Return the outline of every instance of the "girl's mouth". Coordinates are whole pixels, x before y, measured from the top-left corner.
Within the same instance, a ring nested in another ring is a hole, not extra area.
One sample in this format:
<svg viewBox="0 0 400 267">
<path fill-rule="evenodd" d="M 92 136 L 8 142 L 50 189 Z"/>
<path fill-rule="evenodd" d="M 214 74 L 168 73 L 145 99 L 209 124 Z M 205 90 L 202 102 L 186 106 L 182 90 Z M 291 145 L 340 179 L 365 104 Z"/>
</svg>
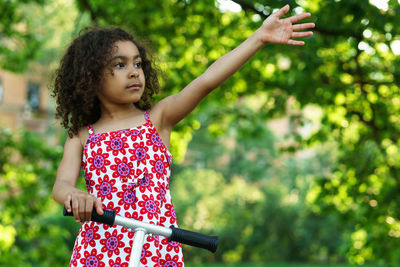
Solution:
<svg viewBox="0 0 400 267">
<path fill-rule="evenodd" d="M 127 90 L 140 90 L 142 87 L 143 86 L 139 83 L 133 83 L 135 84 L 131 84 L 127 86 Z"/>
</svg>

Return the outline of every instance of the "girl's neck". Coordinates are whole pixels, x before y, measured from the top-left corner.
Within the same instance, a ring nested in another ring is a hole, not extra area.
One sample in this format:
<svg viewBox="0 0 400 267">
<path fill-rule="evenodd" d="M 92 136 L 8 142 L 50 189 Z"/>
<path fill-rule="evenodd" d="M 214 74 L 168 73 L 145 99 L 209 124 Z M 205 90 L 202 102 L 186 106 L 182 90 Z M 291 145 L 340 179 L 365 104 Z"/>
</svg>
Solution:
<svg viewBox="0 0 400 267">
<path fill-rule="evenodd" d="M 127 104 L 129 105 L 119 106 L 113 106 L 115 107 L 105 106 L 101 105 L 101 115 L 100 120 L 103 121 L 121 120 L 122 119 L 131 118 L 136 115 L 143 113 L 143 112 L 134 105 L 132 104 Z"/>
</svg>

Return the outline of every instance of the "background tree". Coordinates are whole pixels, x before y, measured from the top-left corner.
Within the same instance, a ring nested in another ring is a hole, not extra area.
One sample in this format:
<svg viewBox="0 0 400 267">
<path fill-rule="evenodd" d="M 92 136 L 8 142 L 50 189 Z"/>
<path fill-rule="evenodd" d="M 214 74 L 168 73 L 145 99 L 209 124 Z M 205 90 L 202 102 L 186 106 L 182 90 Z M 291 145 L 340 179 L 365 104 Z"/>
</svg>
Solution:
<svg viewBox="0 0 400 267">
<path fill-rule="evenodd" d="M 172 185 L 174 189 L 178 215 L 181 214 L 183 226 L 208 231 L 216 230 L 221 234 L 223 250 L 213 258 L 205 254 L 196 254 L 187 248 L 189 259 L 237 261 L 244 260 L 264 261 L 269 260 L 340 261 L 344 259 L 357 263 L 382 261 L 398 265 L 400 254 L 396 245 L 400 237 L 399 190 L 399 121 L 400 99 L 398 86 L 400 77 L 399 52 L 400 36 L 398 26 L 400 9 L 398 1 L 334 0 L 261 1 L 237 0 L 236 12 L 222 9 L 224 1 L 205 0 L 201 1 L 115 1 L 112 5 L 102 0 L 75 0 L 77 14 L 68 25 L 72 26 L 62 40 L 71 39 L 83 25 L 118 25 L 133 31 L 148 42 L 158 57 L 165 74 L 162 84 L 164 91 L 160 97 L 178 92 L 195 77 L 199 75 L 215 60 L 236 46 L 254 31 L 269 14 L 287 3 L 291 5 L 293 13 L 312 12 L 311 20 L 317 23 L 315 36 L 307 39 L 305 47 L 296 47 L 268 45 L 228 81 L 215 91 L 187 118 L 177 126 L 172 136 L 171 149 L 175 157 Z M 274 137 L 266 125 L 266 121 L 284 116 L 290 121 L 287 135 Z M 13 13 L 19 13 L 17 6 L 26 6 L 26 1 L 12 1 Z M 7 24 L 12 29 L 21 24 L 4 22 L 1 35 Z M 244 227 L 245 231 L 231 239 L 231 235 Z M 5 62 L 10 62 L 8 53 L 2 53 Z M 8 166 L 1 174 L 7 176 L 10 171 Z M 10 224 L 3 217 L 2 228 Z M 43 51 L 33 44 L 34 51 Z M 265 239 L 257 239 L 256 232 Z M 308 159 L 300 156 L 309 153 Z M 196 212 L 190 207 L 199 206 Z M 192 181 L 186 177 L 198 177 Z M 294 224 L 282 224 L 283 220 Z M 193 218 L 201 222 L 196 225 Z"/>
<path fill-rule="evenodd" d="M 343 232 L 343 238 L 347 239 L 346 255 L 351 261 L 362 263 L 367 260 L 375 261 L 383 259 L 390 262 L 398 262 L 399 253 L 394 252 L 399 235 L 399 214 L 397 210 L 399 183 L 398 145 L 399 75 L 398 39 L 399 5 L 396 1 L 388 1 L 380 7 L 365 0 L 343 1 L 321 1 L 288 1 L 296 14 L 305 10 L 312 13 L 317 25 L 315 37 L 308 40 L 306 49 L 276 46 L 267 46 L 237 74 L 209 97 L 206 102 L 180 127 L 193 126 L 196 116 L 212 105 L 224 106 L 235 105 L 239 99 L 265 92 L 265 100 L 257 111 L 257 118 L 249 123 L 249 132 L 255 121 L 285 114 L 285 103 L 290 96 L 295 96 L 294 108 L 300 110 L 311 104 L 317 105 L 321 111 L 320 127 L 303 141 L 300 135 L 296 135 L 298 142 L 292 143 L 289 148 L 302 149 L 319 143 L 332 142 L 334 148 L 338 151 L 335 164 L 328 174 L 319 177 L 309 195 L 309 200 L 314 202 L 319 214 L 336 214 L 349 229 Z M 126 26 L 136 29 L 139 34 L 146 34 L 154 42 L 163 62 L 167 62 L 169 77 L 164 85 L 168 93 L 178 92 L 193 77 L 201 73 L 209 63 L 234 47 L 254 30 L 264 18 L 287 1 L 244 1 L 234 1 L 242 7 L 242 13 L 222 13 L 215 7 L 215 1 L 189 2 L 185 1 L 154 3 L 158 8 L 152 8 L 153 3 L 141 6 L 132 4 L 132 14 L 136 15 L 133 19 L 125 18 Z M 121 24 L 115 9 L 101 8 L 102 1 L 86 7 L 99 24 Z M 153 12 L 162 11 L 161 21 L 154 13 L 142 20 L 140 10 Z M 215 121 L 219 124 L 229 119 L 230 115 L 224 115 Z M 168 34 L 168 39 L 161 38 L 157 28 Z M 171 11 L 175 19 L 170 21 L 165 18 Z M 304 118 L 300 115 L 296 119 L 300 124 Z"/>
<path fill-rule="evenodd" d="M 38 35 L 34 34 L 32 22 L 28 16 L 27 18 L 20 8 L 22 6 L 20 1 L 13 1 L 1 0 L 0 29 L 0 67 L 14 71 L 23 71 L 26 67 L 26 62 L 35 58 L 36 53 L 40 47 L 41 41 Z M 26 4 L 44 5 L 45 0 L 29 0 L 27 1 L 22 1 Z"/>
</svg>

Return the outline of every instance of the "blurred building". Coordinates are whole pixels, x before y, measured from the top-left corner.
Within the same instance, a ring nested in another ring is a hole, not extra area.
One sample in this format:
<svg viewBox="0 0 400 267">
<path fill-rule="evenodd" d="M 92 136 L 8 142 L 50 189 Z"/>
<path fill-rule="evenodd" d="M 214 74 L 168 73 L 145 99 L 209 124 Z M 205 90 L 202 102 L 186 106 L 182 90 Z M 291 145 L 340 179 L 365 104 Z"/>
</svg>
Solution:
<svg viewBox="0 0 400 267">
<path fill-rule="evenodd" d="M 3 128 L 5 127 L 14 130 L 21 128 L 41 133 L 45 133 L 48 128 L 54 124 L 54 109 L 48 86 L 48 75 L 41 71 L 40 67 L 36 67 L 34 71 L 22 74 L 18 74 L 0 69 L 0 127 Z"/>
</svg>

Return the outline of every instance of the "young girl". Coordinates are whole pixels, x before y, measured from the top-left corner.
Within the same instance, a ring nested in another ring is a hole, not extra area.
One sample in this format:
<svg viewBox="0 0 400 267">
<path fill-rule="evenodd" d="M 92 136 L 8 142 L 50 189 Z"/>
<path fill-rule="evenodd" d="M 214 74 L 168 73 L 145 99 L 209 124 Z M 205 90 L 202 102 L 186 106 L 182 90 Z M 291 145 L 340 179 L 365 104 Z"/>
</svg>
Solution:
<svg viewBox="0 0 400 267">
<path fill-rule="evenodd" d="M 184 88 L 180 93 L 168 97 L 151 106 L 153 95 L 157 93 L 159 88 L 157 74 L 145 49 L 126 32 L 118 28 L 94 29 L 87 31 L 72 42 L 61 62 L 55 81 L 54 95 L 57 100 L 57 117 L 62 118 L 62 124 L 68 131 L 69 136 L 65 144 L 63 157 L 59 166 L 53 192 L 54 199 L 74 213 L 75 220 L 82 224 L 74 246 L 70 266 L 127 266 L 129 259 L 134 233 L 118 226 L 111 227 L 89 221 L 92 209 L 95 208 L 100 215 L 104 209 L 114 209 L 119 215 L 167 227 L 172 225 L 177 226 L 176 218 L 169 191 L 170 166 L 172 157 L 168 150 L 172 128 L 195 108 L 204 97 L 230 77 L 260 49 L 268 43 L 295 45 L 303 45 L 304 42 L 291 39 L 311 36 L 313 32 L 298 32 L 315 27 L 313 23 L 293 24 L 311 15 L 307 13 L 281 19 L 289 10 L 288 4 L 267 18 L 253 34 L 239 46 L 216 61 L 201 75 Z M 180 244 L 158 236 L 147 236 L 142 253 L 141 264 L 145 266 L 183 266 L 183 258 Z M 86 179 L 87 193 L 75 188 L 81 165 Z"/>
</svg>

